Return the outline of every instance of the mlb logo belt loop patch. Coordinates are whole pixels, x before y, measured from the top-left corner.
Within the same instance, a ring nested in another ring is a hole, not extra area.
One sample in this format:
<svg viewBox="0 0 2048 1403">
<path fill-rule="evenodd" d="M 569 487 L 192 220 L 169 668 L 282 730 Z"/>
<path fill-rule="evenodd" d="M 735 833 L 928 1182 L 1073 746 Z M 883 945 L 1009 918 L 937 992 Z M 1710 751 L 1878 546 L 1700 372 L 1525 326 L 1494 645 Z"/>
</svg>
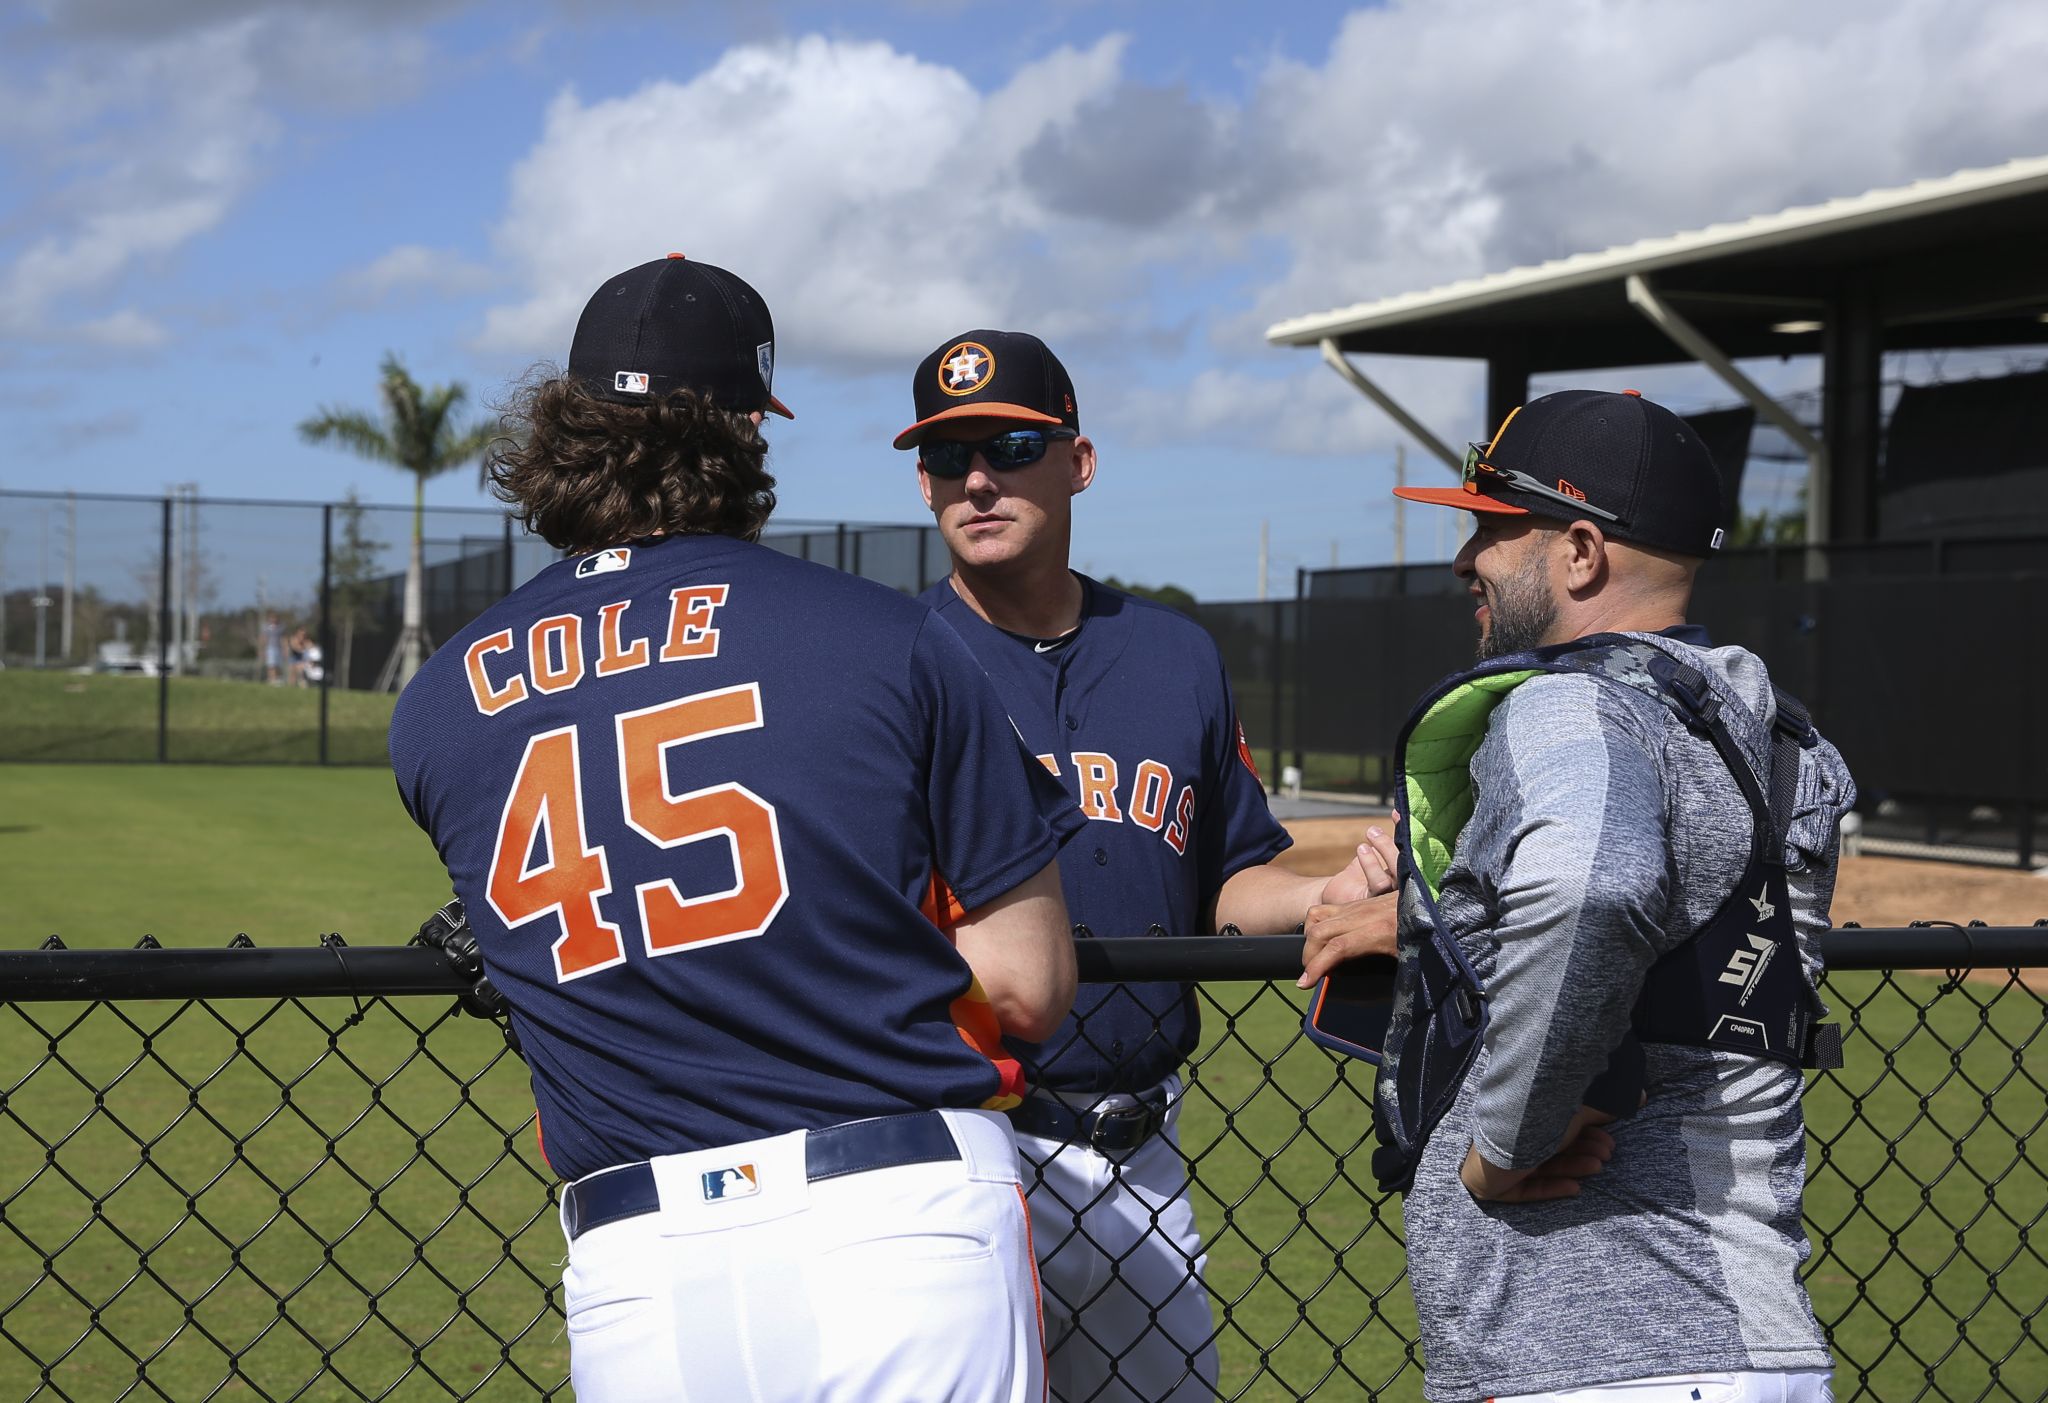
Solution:
<svg viewBox="0 0 2048 1403">
<path fill-rule="evenodd" d="M 804 1146 L 807 1181 L 815 1182 L 873 1170 L 913 1164 L 960 1160 L 962 1153 L 943 1115 L 928 1111 L 847 1123 L 807 1133 Z M 642 1161 L 599 1172 L 563 1188 L 564 1227 L 571 1241 L 596 1227 L 657 1211 L 662 1206 L 652 1164 Z M 754 1163 L 737 1158 L 731 1165 L 703 1172 L 698 1178 L 704 1200 L 715 1203 L 750 1197 L 761 1190 Z"/>
</svg>

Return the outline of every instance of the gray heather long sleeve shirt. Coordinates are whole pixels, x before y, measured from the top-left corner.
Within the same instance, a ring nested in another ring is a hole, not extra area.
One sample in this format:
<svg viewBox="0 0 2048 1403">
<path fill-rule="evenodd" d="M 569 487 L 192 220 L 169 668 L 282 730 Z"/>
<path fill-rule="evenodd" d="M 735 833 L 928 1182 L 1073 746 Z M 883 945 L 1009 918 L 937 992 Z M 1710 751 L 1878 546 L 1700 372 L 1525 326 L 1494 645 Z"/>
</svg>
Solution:
<svg viewBox="0 0 2048 1403">
<path fill-rule="evenodd" d="M 1536 1204 L 1478 1204 L 1461 1184 L 1458 1169 L 1469 1146 L 1500 1167 L 1531 1168 L 1555 1153 L 1587 1087 L 1625 1033 L 1646 970 L 1707 922 L 1733 893 L 1750 850 L 1751 812 L 1717 752 L 1652 695 L 1585 675 L 1542 675 L 1523 683 L 1499 705 L 1470 768 L 1478 801 L 1439 893 L 1440 912 L 1488 988 L 1491 1018 L 1483 1049 L 1454 1106 L 1431 1137 L 1404 1205 L 1410 1268 L 1426 1356 L 1426 1398 L 1449 1403 L 1693 1371 L 1829 1368 L 1831 1361 L 1798 1273 L 1809 1251 L 1801 1224 L 1804 1148 L 1801 1072 L 1782 1063 L 1694 1047 L 1649 1045 L 1647 1105 L 1615 1126 L 1616 1153 L 1604 1173 L 1584 1181 L 1579 1198 Z M 1801 953 L 1813 978 L 1833 887 L 1839 822 L 1855 794 L 1841 757 L 1825 742 L 1804 753 L 1787 859 Z M 1763 664 L 1740 648 L 1701 650 L 1660 635 L 1636 635 L 1707 673 L 1737 741 L 1763 773 L 1774 704 Z"/>
</svg>

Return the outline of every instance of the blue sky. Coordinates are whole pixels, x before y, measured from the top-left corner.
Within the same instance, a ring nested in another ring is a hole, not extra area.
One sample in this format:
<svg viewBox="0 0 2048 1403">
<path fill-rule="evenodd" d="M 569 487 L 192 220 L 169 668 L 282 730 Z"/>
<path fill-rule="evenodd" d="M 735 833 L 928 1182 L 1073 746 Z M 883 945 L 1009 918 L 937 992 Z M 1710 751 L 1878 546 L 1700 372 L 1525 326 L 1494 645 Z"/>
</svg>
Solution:
<svg viewBox="0 0 2048 1403">
<path fill-rule="evenodd" d="M 396 349 L 424 381 L 462 380 L 484 399 L 539 358 L 562 359 L 580 301 L 611 272 L 673 249 L 735 269 L 761 289 L 778 317 L 778 391 L 799 413 L 773 435 L 785 517 L 909 521 L 921 516 L 909 460 L 886 445 L 909 416 L 908 373 L 925 350 L 970 325 L 1040 330 L 1069 363 L 1103 474 L 1077 508 L 1076 564 L 1222 599 L 1254 594 L 1259 523 L 1271 523 L 1273 588 L 1290 591 L 1294 566 L 1389 559 L 1392 427 L 1309 355 L 1264 344 L 1272 320 L 1590 248 L 2048 150 L 2048 8 L 2025 0 L 1718 0 L 1435 0 L 1385 6 L 1101 3 L 691 4 L 31 0 L 0 19 L 0 488 L 154 493 L 183 480 L 214 496 L 403 499 L 401 475 L 297 440 L 293 425 L 321 404 L 372 407 L 378 357 Z M 1481 434 L 1478 374 L 1469 366 L 1398 361 L 1374 369 L 1451 442 Z M 1703 375 L 1671 370 L 1620 377 L 1689 410 L 1728 398 Z M 437 504 L 480 503 L 473 474 L 454 473 L 429 488 Z M 1434 522 L 1410 512 L 1410 558 L 1435 552 Z M 1811 366 L 1765 366 L 1776 387 L 1811 384 Z M 1791 490 L 1762 473 L 1756 493 Z"/>
</svg>

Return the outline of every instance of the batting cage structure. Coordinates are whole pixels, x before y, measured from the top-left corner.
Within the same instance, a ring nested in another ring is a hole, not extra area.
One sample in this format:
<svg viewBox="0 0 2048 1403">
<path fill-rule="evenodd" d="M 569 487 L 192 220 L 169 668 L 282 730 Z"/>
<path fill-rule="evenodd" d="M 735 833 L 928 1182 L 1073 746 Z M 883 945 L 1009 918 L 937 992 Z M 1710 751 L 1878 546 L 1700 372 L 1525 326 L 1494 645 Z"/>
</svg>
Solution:
<svg viewBox="0 0 2048 1403">
<path fill-rule="evenodd" d="M 88 950 L 0 953 L 0 1398 L 91 1399 L 569 1398 L 559 1277 L 564 1248 L 523 1065 L 494 1024 L 461 1011 L 463 980 L 437 948 L 348 946 L 335 936 L 313 948 Z M 1827 997 L 1846 1033 L 1845 1067 L 1813 1074 L 1808 1090 L 1807 1283 L 1837 1359 L 1835 1395 L 1843 1400 L 2037 1400 L 2048 1394 L 2048 1175 L 2033 1147 L 2048 1128 L 2048 1085 L 2027 1057 L 2048 1026 L 2048 922 L 2029 928 L 1840 929 L 1827 936 Z M 1223 1398 L 1419 1398 L 1420 1351 L 1403 1265 L 1400 1202 L 1377 1192 L 1369 1168 L 1371 1067 L 1336 1058 L 1302 1038 L 1298 938 L 1083 940 L 1086 980 L 1196 979 L 1205 1037 L 1189 1068 L 1179 1135 L 1205 1240 Z"/>
</svg>

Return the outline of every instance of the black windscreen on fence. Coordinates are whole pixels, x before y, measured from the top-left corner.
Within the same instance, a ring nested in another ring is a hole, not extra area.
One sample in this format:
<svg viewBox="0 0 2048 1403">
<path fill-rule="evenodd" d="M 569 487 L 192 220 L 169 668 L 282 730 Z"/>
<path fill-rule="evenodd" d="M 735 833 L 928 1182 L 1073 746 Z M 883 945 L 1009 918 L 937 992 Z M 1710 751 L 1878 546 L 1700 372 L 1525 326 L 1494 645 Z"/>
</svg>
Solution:
<svg viewBox="0 0 2048 1403">
<path fill-rule="evenodd" d="M 59 1398 L 484 1398 L 568 1398 L 555 1183 L 537 1146 L 525 1069 L 492 1026 L 455 1011 L 454 981 L 431 951 L 328 948 L 308 951 L 0 953 L 0 1396 Z M 1839 1400 L 2038 1400 L 2047 1394 L 2048 1178 L 2032 1151 L 2048 1124 L 2048 1087 L 2027 1059 L 2048 1026 L 2038 973 L 2048 961 L 2048 930 L 1837 931 L 1826 994 L 1846 1032 L 1846 1066 L 1809 1080 L 1805 1280 L 1836 1356 Z M 1419 1345 L 1404 1270 L 1399 1199 L 1378 1194 L 1369 1171 L 1371 1068 L 1330 1055 L 1302 1038 L 1298 940 L 1083 941 L 1085 978 L 1196 976 L 1205 1037 L 1186 1074 L 1177 1138 L 1203 1239 L 1225 1399 L 1411 1399 L 1420 1395 Z"/>
<path fill-rule="evenodd" d="M 1810 552 L 1790 546 L 1729 553 L 1702 568 L 1691 614 L 1719 643 L 1740 644 L 1765 658 L 1775 681 L 1806 701 L 1823 733 L 1841 749 L 1870 805 L 1891 798 L 2014 805 L 2022 819 L 2048 804 L 2048 744 L 2031 720 L 2048 680 L 2048 662 L 2034 641 L 2048 631 L 2048 541 L 1877 542 Z M 1445 564 L 1303 572 L 1299 599 L 1275 604 L 1199 604 L 1191 611 L 1223 648 L 1254 753 L 1301 766 L 1309 788 L 1378 790 L 1383 764 L 1414 702 L 1432 682 L 1471 661 L 1477 634 L 1466 586 Z"/>
</svg>

